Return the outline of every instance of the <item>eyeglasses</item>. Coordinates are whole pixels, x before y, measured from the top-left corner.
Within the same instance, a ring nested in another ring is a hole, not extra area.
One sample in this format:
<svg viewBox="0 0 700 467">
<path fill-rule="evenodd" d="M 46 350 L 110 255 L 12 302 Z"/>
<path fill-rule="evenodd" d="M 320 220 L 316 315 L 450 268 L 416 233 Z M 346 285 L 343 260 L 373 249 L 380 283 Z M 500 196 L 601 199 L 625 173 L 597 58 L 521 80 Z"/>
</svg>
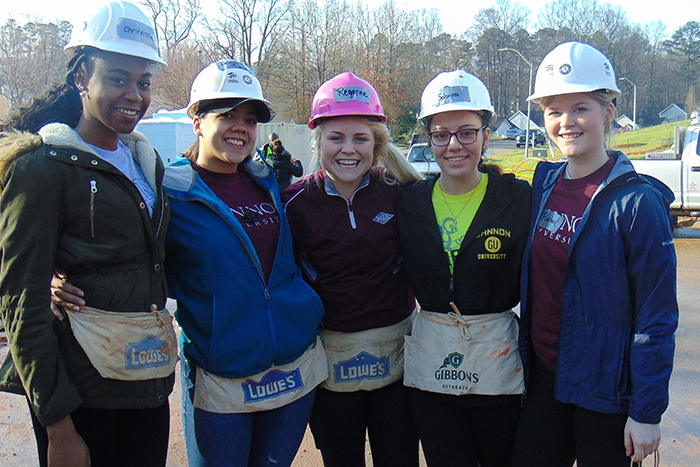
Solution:
<svg viewBox="0 0 700 467">
<path fill-rule="evenodd" d="M 478 134 L 486 126 L 483 126 L 477 129 L 461 129 L 456 132 L 442 131 L 437 131 L 428 133 L 428 136 L 432 145 L 440 147 L 448 146 L 453 136 L 455 136 L 460 144 L 465 145 L 471 144 L 475 142 Z"/>
</svg>

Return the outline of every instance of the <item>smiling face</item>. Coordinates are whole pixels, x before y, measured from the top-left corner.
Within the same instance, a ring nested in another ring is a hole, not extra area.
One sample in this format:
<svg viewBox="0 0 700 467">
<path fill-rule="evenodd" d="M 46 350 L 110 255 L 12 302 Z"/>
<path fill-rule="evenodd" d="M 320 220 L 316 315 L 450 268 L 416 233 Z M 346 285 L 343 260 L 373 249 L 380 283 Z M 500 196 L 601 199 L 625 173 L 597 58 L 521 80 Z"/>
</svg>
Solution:
<svg viewBox="0 0 700 467">
<path fill-rule="evenodd" d="M 218 113 L 211 111 L 194 117 L 193 125 L 194 131 L 199 140 L 199 150 L 197 160 L 198 165 L 210 171 L 222 173 L 233 173 L 237 171 L 237 166 L 254 151 L 257 134 L 257 117 L 254 106 L 250 101 L 244 103 L 225 113 Z"/>
<path fill-rule="evenodd" d="M 151 99 L 152 62 L 145 59 L 111 52 L 97 51 L 86 60 L 86 66 L 75 73 L 75 84 L 82 93 L 83 111 L 76 130 L 86 142 L 110 150 L 116 149 L 119 135 L 131 133 L 150 105 Z"/>
<path fill-rule="evenodd" d="M 560 95 L 553 97 L 544 110 L 544 119 L 546 128 L 551 140 L 561 151 L 564 156 L 568 158 L 588 159 L 607 158 L 605 154 L 605 127 L 614 117 L 614 106 L 610 103 L 604 106 L 589 93 L 577 93 Z"/>
<path fill-rule="evenodd" d="M 319 146 L 320 160 L 325 173 L 332 181 L 339 193 L 347 198 L 358 188 L 364 176 L 373 165 L 375 140 L 372 130 L 366 119 L 358 117 L 341 117 L 328 120 L 319 125 L 321 134 Z"/>
<path fill-rule="evenodd" d="M 459 142 L 456 136 L 452 136 L 447 146 L 431 146 L 436 161 L 440 167 L 444 179 L 458 181 L 468 186 L 475 185 L 481 177 L 477 169 L 482 154 L 488 146 L 490 131 L 488 127 L 478 132 L 475 142 L 464 145 Z M 434 116 L 430 123 L 429 132 L 441 131 L 456 132 L 462 129 L 480 129 L 484 124 L 480 114 L 476 112 L 467 110 L 459 110 L 439 113 Z"/>
</svg>

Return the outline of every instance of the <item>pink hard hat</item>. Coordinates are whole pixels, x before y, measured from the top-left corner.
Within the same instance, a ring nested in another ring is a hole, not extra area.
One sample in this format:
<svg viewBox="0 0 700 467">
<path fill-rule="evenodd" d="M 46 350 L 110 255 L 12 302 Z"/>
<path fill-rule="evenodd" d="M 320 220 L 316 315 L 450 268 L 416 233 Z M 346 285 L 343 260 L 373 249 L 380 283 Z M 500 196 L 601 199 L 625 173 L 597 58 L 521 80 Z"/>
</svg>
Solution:
<svg viewBox="0 0 700 467">
<path fill-rule="evenodd" d="M 338 75 L 322 84 L 315 94 L 312 105 L 311 116 L 309 120 L 309 128 L 314 129 L 320 119 L 344 116 L 361 116 L 374 117 L 383 123 L 387 120 L 377 93 L 370 83 L 350 72 L 346 72 Z"/>
</svg>

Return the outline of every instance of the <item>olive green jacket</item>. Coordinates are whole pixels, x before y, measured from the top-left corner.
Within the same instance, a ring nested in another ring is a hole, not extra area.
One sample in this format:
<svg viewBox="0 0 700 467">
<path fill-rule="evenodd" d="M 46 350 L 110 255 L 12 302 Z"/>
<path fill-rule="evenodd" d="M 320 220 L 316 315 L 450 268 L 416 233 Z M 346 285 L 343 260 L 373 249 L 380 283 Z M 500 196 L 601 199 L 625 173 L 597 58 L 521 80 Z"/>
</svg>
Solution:
<svg viewBox="0 0 700 467">
<path fill-rule="evenodd" d="M 18 132 L 0 136 L 0 312 L 11 349 L 0 371 L 0 390 L 27 395 L 35 414 L 45 427 L 56 423 L 79 407 L 118 409 L 156 407 L 165 402 L 172 389 L 174 377 L 141 381 L 122 381 L 101 378 L 73 336 L 68 319 L 61 322 L 51 314 L 49 284 L 55 269 L 66 271 L 71 282 L 83 290 L 91 306 L 106 310 L 122 312 L 147 311 L 152 303 L 164 308 L 167 295 L 163 265 L 165 236 L 169 219 L 169 205 L 162 186 L 164 164 L 143 135 L 135 133 L 121 137 L 158 196 L 152 217 L 136 186 L 120 171 L 94 153 L 69 126 L 51 123 L 40 130 L 38 135 Z"/>
</svg>

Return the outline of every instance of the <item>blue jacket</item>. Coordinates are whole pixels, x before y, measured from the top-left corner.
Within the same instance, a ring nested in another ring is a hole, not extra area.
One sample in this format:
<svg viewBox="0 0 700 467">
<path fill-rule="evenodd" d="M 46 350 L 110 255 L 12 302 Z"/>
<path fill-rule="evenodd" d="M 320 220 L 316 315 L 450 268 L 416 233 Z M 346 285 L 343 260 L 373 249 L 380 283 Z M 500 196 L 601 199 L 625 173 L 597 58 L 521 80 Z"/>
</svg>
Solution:
<svg viewBox="0 0 700 467">
<path fill-rule="evenodd" d="M 612 152 L 616 162 L 611 172 L 593 196 L 572 238 L 563 289 L 562 316 L 555 384 L 555 399 L 601 413 L 626 414 L 640 423 L 658 423 L 668 404 L 668 388 L 674 353 L 674 333 L 679 318 L 676 297 L 676 259 L 672 233 L 672 221 L 668 207 L 673 198 L 672 190 L 656 180 L 638 175 L 627 157 L 619 152 Z M 537 221 L 565 164 L 542 162 L 536 169 L 533 182 L 533 218 L 523 264 L 521 308 L 520 348 L 527 382 L 532 350 L 530 338 L 531 294 L 530 271 L 533 240 Z"/>
<path fill-rule="evenodd" d="M 185 160 L 181 160 L 166 169 L 164 184 L 171 201 L 171 219 L 166 246 L 166 272 L 170 296 L 179 301 L 176 317 L 183 330 L 184 352 L 188 359 L 208 372 L 228 378 L 239 378 L 254 375 L 273 366 L 289 363 L 298 358 L 315 340 L 324 311 L 320 299 L 305 281 L 295 263 L 289 224 L 283 211 L 275 178 L 268 166 L 259 161 L 248 159 L 238 168 L 248 172 L 258 184 L 268 191 L 279 214 L 280 230 L 278 245 L 270 277 L 266 282 L 260 262 L 250 239 L 227 205 L 213 193 Z"/>
</svg>

